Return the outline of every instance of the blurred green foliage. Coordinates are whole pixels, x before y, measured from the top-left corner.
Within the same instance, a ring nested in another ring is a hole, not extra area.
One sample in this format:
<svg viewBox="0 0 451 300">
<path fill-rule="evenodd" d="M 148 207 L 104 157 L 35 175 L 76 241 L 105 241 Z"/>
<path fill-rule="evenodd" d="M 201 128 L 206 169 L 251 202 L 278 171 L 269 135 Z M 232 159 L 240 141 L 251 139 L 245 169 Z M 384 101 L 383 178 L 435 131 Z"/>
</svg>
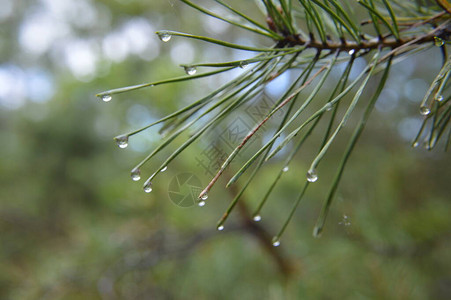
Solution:
<svg viewBox="0 0 451 300">
<path fill-rule="evenodd" d="M 400 116 L 408 116 L 416 107 L 403 98 L 397 109 L 407 111 L 401 114 L 375 112 L 348 166 L 322 238 L 313 239 L 311 231 L 325 195 L 324 186 L 315 185 L 303 201 L 276 252 L 290 268 L 290 272 L 281 272 L 277 256 L 265 247 L 237 211 L 223 233 L 215 231 L 215 223 L 233 196 L 232 192 L 218 188 L 212 191 L 207 207 L 180 208 L 170 201 L 167 188 L 170 180 L 180 172 L 194 172 L 205 185 L 209 178 L 194 159 L 204 144 L 193 146 L 160 177 L 151 194 L 146 194 L 129 179 L 129 168 L 157 144 L 158 134 L 153 128 L 140 143 L 142 147 L 124 151 L 115 147 L 112 137 L 138 125 L 130 121 L 130 107 L 138 103 L 149 110 L 149 116 L 161 117 L 201 94 L 205 87 L 200 83 L 184 83 L 116 96 L 112 103 L 104 104 L 93 96 L 101 90 L 175 76 L 182 73 L 170 59 L 171 44 L 162 44 L 159 56 L 148 63 L 133 54 L 121 62 L 111 62 L 102 56 L 97 69 L 107 66 L 106 70 L 85 81 L 78 80 L 66 69 L 56 65 L 49 52 L 37 57 L 28 54 L 13 37 L 31 9 L 45 2 L 28 1 L 30 5 L 14 4 L 14 13 L 2 21 L 2 30 L 9 35 L 9 46 L 1 46 L 2 65 L 13 64 L 25 69 L 37 66 L 50 72 L 55 78 L 54 95 L 49 101 L 35 103 L 26 97 L 24 105 L 13 109 L 2 107 L 0 114 L 0 179 L 0 299 L 327 299 L 447 299 L 451 293 L 451 249 L 450 157 L 439 149 L 430 154 L 427 150 L 413 149 L 398 135 L 397 126 Z M 85 1 L 109 12 L 111 22 L 109 26 L 75 31 L 79 38 L 101 37 L 126 20 L 141 17 L 151 20 L 158 28 L 202 32 L 203 17 L 176 1 Z M 279 229 L 299 191 L 299 178 L 303 178 L 308 162 L 299 156 L 272 196 L 262 214 L 263 218 L 259 225 L 272 235 Z M 277 160 L 259 174 L 258 183 L 247 190 L 243 197 L 251 212 L 274 177 L 273 166 L 281 167 Z M 411 78 L 424 78 L 429 83 L 432 66 L 428 69 L 424 60 L 437 60 L 430 52 L 407 62 L 417 64 Z M 207 51 L 201 43 L 191 43 L 198 61 Z M 325 181 L 333 175 L 335 164 L 321 166 Z M 232 30 L 221 35 L 231 39 L 240 37 L 240 32 Z M 7 35 L 2 33 L 2 45 Z"/>
</svg>

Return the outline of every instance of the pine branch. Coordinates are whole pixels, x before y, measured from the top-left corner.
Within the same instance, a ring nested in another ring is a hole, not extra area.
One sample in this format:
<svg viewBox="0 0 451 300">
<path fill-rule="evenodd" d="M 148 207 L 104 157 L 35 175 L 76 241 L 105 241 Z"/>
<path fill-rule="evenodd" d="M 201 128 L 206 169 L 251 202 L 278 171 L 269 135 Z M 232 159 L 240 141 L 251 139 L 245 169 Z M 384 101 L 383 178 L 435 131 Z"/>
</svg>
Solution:
<svg viewBox="0 0 451 300">
<path fill-rule="evenodd" d="M 424 121 L 412 145 L 416 148 L 422 138 L 427 149 L 434 149 L 441 137 L 445 137 L 445 150 L 450 146 L 451 97 L 448 83 L 451 75 L 451 59 L 447 49 L 451 34 L 451 6 L 447 0 L 437 0 L 435 5 L 423 6 L 409 2 L 378 0 L 358 0 L 356 4 L 338 0 L 287 1 L 262 0 L 261 4 L 265 11 L 266 26 L 221 0 L 213 1 L 240 19 L 238 20 L 220 15 L 188 0 L 180 0 L 201 13 L 220 20 L 246 31 L 268 39 L 269 46 L 257 46 L 242 45 L 205 36 L 166 30 L 156 32 L 163 42 L 168 42 L 173 38 L 186 38 L 227 48 L 253 52 L 255 56 L 247 59 L 211 63 L 207 62 L 182 65 L 187 75 L 179 77 L 109 90 L 98 94 L 103 101 L 109 102 L 113 95 L 163 84 L 171 84 L 212 76 L 238 68 L 246 69 L 240 75 L 198 100 L 144 127 L 116 137 L 116 142 L 121 149 L 127 147 L 129 137 L 140 133 L 159 123 L 163 123 L 162 131 L 167 132 L 167 137 L 131 171 L 132 180 L 138 181 L 141 176 L 140 168 L 187 130 L 198 124 L 198 130 L 164 160 L 144 182 L 144 190 L 150 193 L 152 181 L 184 150 L 221 123 L 227 116 L 237 113 L 242 105 L 256 98 L 268 83 L 290 69 L 300 74 L 274 105 L 237 145 L 199 195 L 199 206 L 205 205 L 208 193 L 238 154 L 275 113 L 288 106 L 287 112 L 269 141 L 257 150 L 235 173 L 225 187 L 231 186 L 259 159 L 243 188 L 238 191 L 217 226 L 222 229 L 229 215 L 236 206 L 243 208 L 241 196 L 267 162 L 292 141 L 296 141 L 296 147 L 286 159 L 285 164 L 262 199 L 253 216 L 255 221 L 260 221 L 262 209 L 291 161 L 309 139 L 317 125 L 326 122 L 323 141 L 307 173 L 306 180 L 281 229 L 272 242 L 275 246 L 279 245 L 281 236 L 292 218 L 309 185 L 318 179 L 316 168 L 338 138 L 338 134 L 350 118 L 354 117 L 357 103 L 366 101 L 366 110 L 351 139 L 341 162 L 337 168 L 337 173 L 316 225 L 314 235 L 320 235 L 345 166 L 364 128 L 377 99 L 385 84 L 390 67 L 404 57 L 437 46 L 445 60 L 419 107 Z M 325 89 L 325 83 L 334 84 L 328 76 L 332 69 L 343 62 L 347 62 L 347 67 L 333 88 L 328 101 L 320 103 L 319 91 Z M 369 101 L 360 97 L 375 74 L 382 71 L 384 76 Z M 373 57 L 355 79 L 347 81 L 356 58 L 368 55 Z M 339 106 L 348 105 L 341 120 L 336 120 Z M 366 12 L 365 20 L 355 13 L 354 5 Z M 200 68 L 216 68 L 213 72 L 196 73 Z M 285 138 L 275 147 L 275 141 L 284 134 Z M 302 116 L 308 109 L 314 110 L 307 116 Z M 347 95 L 352 99 L 348 104 L 344 99 Z M 375 37 L 368 34 L 372 30 L 377 33 Z M 306 95 L 308 85 L 314 86 Z M 330 118 L 323 117 L 332 110 Z"/>
</svg>

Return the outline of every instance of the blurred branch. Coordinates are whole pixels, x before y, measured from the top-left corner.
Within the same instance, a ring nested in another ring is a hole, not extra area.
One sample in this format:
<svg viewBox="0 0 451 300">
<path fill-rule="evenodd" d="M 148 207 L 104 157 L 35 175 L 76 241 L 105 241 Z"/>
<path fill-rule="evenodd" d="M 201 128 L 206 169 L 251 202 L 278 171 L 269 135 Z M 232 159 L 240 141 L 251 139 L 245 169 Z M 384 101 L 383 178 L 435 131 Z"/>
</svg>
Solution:
<svg viewBox="0 0 451 300">
<path fill-rule="evenodd" d="M 241 220 L 244 229 L 255 238 L 257 239 L 261 246 L 268 254 L 272 258 L 274 262 L 277 266 L 281 274 L 287 279 L 294 271 L 293 266 L 285 256 L 280 249 L 282 248 L 273 247 L 272 240 L 272 236 L 262 224 L 253 220 L 252 215 L 247 207 L 245 199 L 241 198 L 238 202 L 238 210 Z M 232 185 L 229 190 L 231 195 L 236 195 L 239 191 L 237 185 Z"/>
</svg>

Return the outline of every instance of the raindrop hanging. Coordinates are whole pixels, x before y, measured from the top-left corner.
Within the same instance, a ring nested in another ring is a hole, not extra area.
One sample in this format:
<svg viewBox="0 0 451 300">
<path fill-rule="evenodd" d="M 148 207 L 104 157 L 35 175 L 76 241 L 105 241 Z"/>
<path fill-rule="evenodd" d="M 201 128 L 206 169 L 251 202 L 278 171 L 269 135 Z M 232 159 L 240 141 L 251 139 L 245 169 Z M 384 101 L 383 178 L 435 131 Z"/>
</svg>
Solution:
<svg viewBox="0 0 451 300">
<path fill-rule="evenodd" d="M 316 182 L 318 179 L 318 177 L 315 170 L 309 170 L 307 173 L 307 180 L 310 182 Z"/>
<path fill-rule="evenodd" d="M 144 192 L 148 193 L 152 192 L 152 184 L 149 180 L 149 182 L 146 182 L 143 187 Z"/>
<path fill-rule="evenodd" d="M 100 96 L 101 100 L 105 102 L 108 102 L 112 100 L 112 96 L 109 94 L 104 95 Z"/>
<path fill-rule="evenodd" d="M 254 216 L 253 219 L 256 223 L 257 222 L 261 221 L 261 216 L 258 214 Z"/>
<path fill-rule="evenodd" d="M 424 116 L 426 116 L 430 114 L 431 113 L 431 109 L 430 111 L 429 107 L 425 106 L 421 106 L 420 109 L 420 114 Z"/>
<path fill-rule="evenodd" d="M 140 169 L 138 168 L 134 168 L 131 172 L 131 177 L 133 181 L 139 181 L 141 178 L 140 173 Z"/>
<path fill-rule="evenodd" d="M 195 67 L 190 66 L 186 66 L 184 67 L 185 71 L 186 74 L 191 76 L 196 74 L 197 70 Z"/>
<path fill-rule="evenodd" d="M 442 38 L 436 37 L 434 37 L 434 45 L 438 47 L 440 47 L 444 45 L 445 43 L 445 42 Z"/>
<path fill-rule="evenodd" d="M 164 31 L 165 32 L 160 32 L 158 33 L 158 37 L 159 37 L 161 41 L 166 42 L 170 41 L 172 37 L 168 32 Z"/>
<path fill-rule="evenodd" d="M 127 135 L 121 135 L 114 138 L 118 147 L 122 149 L 127 147 L 128 146 L 128 142 L 129 136 Z"/>
</svg>

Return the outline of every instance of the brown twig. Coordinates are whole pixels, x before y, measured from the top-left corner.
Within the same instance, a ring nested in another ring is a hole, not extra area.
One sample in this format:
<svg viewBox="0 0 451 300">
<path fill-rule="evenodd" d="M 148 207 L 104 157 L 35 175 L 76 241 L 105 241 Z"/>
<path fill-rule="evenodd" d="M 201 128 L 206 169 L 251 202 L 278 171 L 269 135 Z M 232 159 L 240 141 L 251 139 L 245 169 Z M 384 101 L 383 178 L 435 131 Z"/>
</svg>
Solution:
<svg viewBox="0 0 451 300">
<path fill-rule="evenodd" d="M 420 44 L 434 41 L 434 37 L 446 36 L 447 38 L 451 33 L 450 28 L 444 27 L 443 32 L 439 32 L 435 29 L 430 33 L 417 37 L 412 37 L 402 38 L 398 40 L 391 38 L 390 39 L 384 38 L 381 39 L 377 38 L 369 40 L 364 40 L 360 42 L 350 41 L 346 41 L 336 42 L 328 41 L 324 43 L 319 41 L 314 40 L 306 41 L 298 36 L 291 36 L 287 37 L 287 42 L 289 46 L 293 46 L 300 45 L 319 50 L 320 51 L 328 50 L 333 51 L 350 51 L 352 50 L 357 51 L 364 50 L 366 51 L 376 49 L 380 47 L 393 49 L 398 48 L 406 44 Z"/>
<path fill-rule="evenodd" d="M 446 0 L 436 0 L 437 4 L 441 7 L 449 14 L 451 14 L 451 4 Z"/>
<path fill-rule="evenodd" d="M 272 237 L 269 232 L 265 229 L 263 225 L 254 221 L 253 220 L 248 208 L 243 198 L 238 203 L 238 210 L 245 230 L 254 237 L 255 237 L 265 251 L 272 257 L 278 268 L 281 274 L 287 279 L 295 270 L 293 266 L 285 256 L 281 253 L 281 247 L 277 248 L 272 245 Z M 236 195 L 239 191 L 236 185 L 233 185 L 229 190 L 232 195 Z"/>
<path fill-rule="evenodd" d="M 435 38 L 438 37 L 442 36 L 446 39 L 449 39 L 448 38 L 451 33 L 449 29 L 448 30 L 449 23 L 448 21 L 436 28 L 427 34 L 413 39 L 395 48 L 391 48 L 393 49 L 378 61 L 381 62 L 385 60 L 389 57 L 398 53 L 409 46 L 417 44 L 423 44 L 423 43 L 435 41 Z"/>
<path fill-rule="evenodd" d="M 367 51 L 380 48 L 389 48 L 393 49 L 398 48 L 406 44 L 421 44 L 429 42 L 434 42 L 434 38 L 437 37 L 447 40 L 451 34 L 451 29 L 449 26 L 449 17 L 445 22 L 428 33 L 418 37 L 412 36 L 398 39 L 390 38 L 391 33 L 384 36 L 368 40 L 363 39 L 361 42 L 351 41 L 346 40 L 343 38 L 338 42 L 334 42 L 329 40 L 324 42 L 315 40 L 312 36 L 309 41 L 304 39 L 299 35 L 287 35 L 284 40 L 279 42 L 282 45 L 291 47 L 299 45 L 306 46 L 304 47 L 316 49 L 319 51 L 327 50 L 334 51 L 349 51 L 353 50 L 356 51 L 363 50 Z M 446 13 L 442 12 L 427 19 L 411 24 L 409 27 L 403 28 L 403 31 L 427 24 L 445 15 Z"/>
</svg>

